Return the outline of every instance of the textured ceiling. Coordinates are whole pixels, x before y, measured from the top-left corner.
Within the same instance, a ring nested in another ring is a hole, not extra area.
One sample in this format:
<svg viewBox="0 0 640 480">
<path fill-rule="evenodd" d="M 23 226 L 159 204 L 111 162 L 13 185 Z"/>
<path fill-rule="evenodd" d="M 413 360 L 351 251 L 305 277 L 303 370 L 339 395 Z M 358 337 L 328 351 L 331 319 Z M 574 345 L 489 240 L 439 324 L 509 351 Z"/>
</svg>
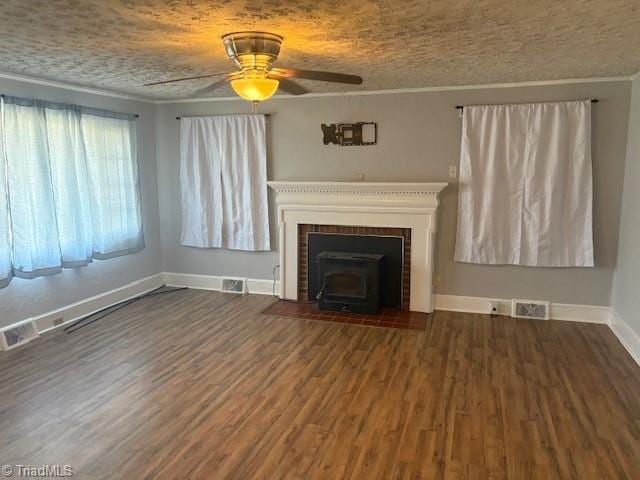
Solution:
<svg viewBox="0 0 640 480">
<path fill-rule="evenodd" d="M 286 37 L 277 65 L 360 74 L 365 80 L 362 86 L 347 86 L 316 82 L 301 82 L 315 92 L 389 89 L 631 75 L 640 70 L 640 0 L 464 0 L 460 1 L 394 0 L 311 0 L 189 1 L 167 0 L 3 0 L 0 27 L 0 72 L 15 73 L 159 99 L 186 97 L 207 84 L 207 80 L 144 88 L 145 82 L 231 70 L 233 66 L 226 56 L 219 37 L 225 33 L 246 29 L 270 31 Z M 228 87 L 215 94 L 230 95 Z"/>
</svg>

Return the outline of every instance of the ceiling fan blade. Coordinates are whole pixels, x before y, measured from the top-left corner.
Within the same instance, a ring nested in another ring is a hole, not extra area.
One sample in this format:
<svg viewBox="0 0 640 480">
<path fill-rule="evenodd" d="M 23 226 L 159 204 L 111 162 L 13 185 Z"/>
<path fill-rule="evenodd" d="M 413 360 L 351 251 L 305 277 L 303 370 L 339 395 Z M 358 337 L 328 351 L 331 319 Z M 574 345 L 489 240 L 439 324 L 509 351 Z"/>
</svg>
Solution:
<svg viewBox="0 0 640 480">
<path fill-rule="evenodd" d="M 309 70 L 286 68 L 274 68 L 269 72 L 274 78 L 278 77 L 283 78 L 297 78 L 330 82 L 351 84 L 358 85 L 363 83 L 362 77 L 355 75 L 346 74 L 331 72 Z"/>
<path fill-rule="evenodd" d="M 205 87 L 195 91 L 194 93 L 189 96 L 195 97 L 211 92 L 216 89 L 226 84 L 233 79 L 239 78 L 242 76 L 235 73 L 231 74 L 227 74 L 225 78 L 211 84 Z"/>
<path fill-rule="evenodd" d="M 208 78 L 227 74 L 227 72 L 222 73 L 216 73 L 204 75 L 194 76 L 168 80 L 155 82 L 144 84 L 144 86 L 151 86 L 170 83 L 199 79 Z"/>
<path fill-rule="evenodd" d="M 279 82 L 279 88 L 285 92 L 294 95 L 302 95 L 309 92 L 306 88 L 301 85 L 286 78 L 278 78 Z"/>
</svg>

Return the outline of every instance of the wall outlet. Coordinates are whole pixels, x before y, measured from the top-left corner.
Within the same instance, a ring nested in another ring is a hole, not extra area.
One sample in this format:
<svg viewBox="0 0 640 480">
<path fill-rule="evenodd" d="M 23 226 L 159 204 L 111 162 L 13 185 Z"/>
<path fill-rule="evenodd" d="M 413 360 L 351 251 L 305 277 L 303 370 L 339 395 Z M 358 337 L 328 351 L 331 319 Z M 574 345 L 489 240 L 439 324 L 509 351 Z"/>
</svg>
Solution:
<svg viewBox="0 0 640 480">
<path fill-rule="evenodd" d="M 439 285 L 441 280 L 441 279 L 440 275 L 436 274 L 433 276 L 432 282 L 434 287 Z"/>
<path fill-rule="evenodd" d="M 496 301 L 490 301 L 490 315 L 498 315 L 499 313 L 500 302 Z"/>
<path fill-rule="evenodd" d="M 449 166 L 449 178 L 452 179 L 456 179 L 457 177 L 457 166 L 453 165 L 454 166 Z"/>
<path fill-rule="evenodd" d="M 357 173 L 353 175 L 352 178 L 354 182 L 361 182 L 365 181 L 365 174 L 363 173 Z"/>
<path fill-rule="evenodd" d="M 64 317 L 59 317 L 55 319 L 54 318 L 53 322 L 52 322 L 54 326 L 58 326 L 62 324 L 64 321 Z"/>
</svg>

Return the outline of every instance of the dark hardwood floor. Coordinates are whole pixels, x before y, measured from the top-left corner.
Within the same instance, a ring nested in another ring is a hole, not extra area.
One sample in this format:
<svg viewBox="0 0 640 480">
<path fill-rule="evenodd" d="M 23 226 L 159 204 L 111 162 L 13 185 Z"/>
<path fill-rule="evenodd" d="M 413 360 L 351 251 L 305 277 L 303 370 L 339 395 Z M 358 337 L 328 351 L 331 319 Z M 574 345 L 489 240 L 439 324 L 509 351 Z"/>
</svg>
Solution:
<svg viewBox="0 0 640 480">
<path fill-rule="evenodd" d="M 640 370 L 606 326 L 581 323 L 530 321 L 470 314 L 436 312 L 423 332 L 262 315 L 273 298 L 188 290 L 143 300 L 71 335 L 56 331 L 12 352 L 0 352 L 0 464 L 68 464 L 74 466 L 74 478 L 89 479 L 433 479 L 640 479 Z"/>
</svg>

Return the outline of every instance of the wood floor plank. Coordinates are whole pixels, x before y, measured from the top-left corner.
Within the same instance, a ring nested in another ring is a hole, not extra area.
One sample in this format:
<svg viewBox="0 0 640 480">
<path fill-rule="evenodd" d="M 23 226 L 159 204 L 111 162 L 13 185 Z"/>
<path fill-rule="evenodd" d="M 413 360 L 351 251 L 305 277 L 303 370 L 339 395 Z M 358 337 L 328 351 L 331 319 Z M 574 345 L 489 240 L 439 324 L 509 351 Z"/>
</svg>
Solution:
<svg viewBox="0 0 640 480">
<path fill-rule="evenodd" d="M 270 297 L 187 290 L 144 299 L 70 335 L 57 330 L 13 351 L 0 353 L 0 460 L 10 464 L 70 464 L 79 479 L 472 479 L 634 479 L 640 470 L 640 369 L 605 325 L 531 321 L 463 313 L 435 312 L 424 331 L 391 329 L 261 314 L 274 300 Z"/>
</svg>

